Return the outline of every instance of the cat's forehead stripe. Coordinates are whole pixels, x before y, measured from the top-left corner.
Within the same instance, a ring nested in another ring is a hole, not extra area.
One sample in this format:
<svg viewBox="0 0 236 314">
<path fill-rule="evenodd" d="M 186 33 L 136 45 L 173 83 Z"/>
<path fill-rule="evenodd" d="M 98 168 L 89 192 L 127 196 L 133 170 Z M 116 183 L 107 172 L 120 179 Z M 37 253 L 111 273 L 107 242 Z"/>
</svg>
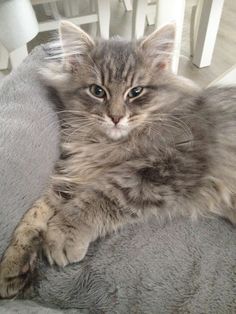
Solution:
<svg viewBox="0 0 236 314">
<path fill-rule="evenodd" d="M 135 72 L 135 62 L 134 57 L 135 56 L 131 55 L 126 59 L 126 61 L 122 58 L 114 58 L 112 54 L 108 54 L 104 59 L 99 60 L 100 64 L 102 83 L 104 85 L 108 84 L 114 81 L 121 82 L 126 82 L 127 86 L 131 86 Z"/>
<path fill-rule="evenodd" d="M 96 47 L 93 52 L 92 56 L 94 60 L 99 66 L 99 67 L 103 73 L 105 82 L 109 82 L 111 80 L 121 80 L 127 79 L 127 75 L 128 71 L 132 70 L 132 66 L 130 66 L 135 64 L 135 59 L 133 46 L 129 43 L 122 40 L 115 39 L 108 41 L 98 41 Z"/>
</svg>

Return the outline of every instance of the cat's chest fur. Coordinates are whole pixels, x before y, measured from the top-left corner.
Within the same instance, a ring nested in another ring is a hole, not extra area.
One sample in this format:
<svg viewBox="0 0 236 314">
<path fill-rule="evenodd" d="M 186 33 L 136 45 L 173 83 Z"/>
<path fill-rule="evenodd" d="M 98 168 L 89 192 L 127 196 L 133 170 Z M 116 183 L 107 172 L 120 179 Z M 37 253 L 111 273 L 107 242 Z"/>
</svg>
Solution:
<svg viewBox="0 0 236 314">
<path fill-rule="evenodd" d="M 89 141 L 81 142 L 67 143 L 62 143 L 62 158 L 60 159 L 56 168 L 56 174 L 60 176 L 62 180 L 66 178 L 69 181 L 79 185 L 89 185 L 93 182 L 100 181 L 108 174 L 113 171 L 116 167 L 134 159 L 139 155 L 139 149 L 133 147 L 130 143 L 122 145 L 117 143 L 95 142 Z"/>
<path fill-rule="evenodd" d="M 179 190 L 180 183 L 184 187 L 193 185 L 192 181 L 186 182 L 186 179 L 193 178 L 198 181 L 202 174 L 203 169 L 202 164 L 204 158 L 198 161 L 193 151 L 195 149 L 182 151 L 176 149 L 170 145 L 164 147 L 157 141 L 159 139 L 144 135 L 141 137 L 121 142 L 93 141 L 85 141 L 66 143 L 62 144 L 62 157 L 58 163 L 56 169 L 56 180 L 77 186 L 82 189 L 96 186 L 96 189 L 107 185 L 108 182 L 116 182 L 116 185 L 121 183 L 121 188 L 134 186 L 142 182 L 148 182 L 152 184 L 161 186 L 166 185 L 171 186 L 171 189 Z M 186 162 L 187 158 L 189 158 L 189 162 Z"/>
</svg>

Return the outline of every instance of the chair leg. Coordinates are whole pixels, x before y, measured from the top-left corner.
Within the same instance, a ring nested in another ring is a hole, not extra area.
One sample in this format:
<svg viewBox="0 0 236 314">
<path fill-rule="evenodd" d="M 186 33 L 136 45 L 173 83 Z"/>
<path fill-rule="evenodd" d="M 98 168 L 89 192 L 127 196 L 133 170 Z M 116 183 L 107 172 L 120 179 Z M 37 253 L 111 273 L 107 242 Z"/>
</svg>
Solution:
<svg viewBox="0 0 236 314">
<path fill-rule="evenodd" d="M 158 3 L 156 19 L 156 27 L 158 28 L 163 25 L 171 22 L 175 22 L 176 26 L 176 33 L 175 42 L 174 53 L 172 61 L 172 69 L 174 73 L 177 73 L 178 69 L 180 53 L 181 49 L 181 42 L 183 26 L 185 9 L 185 0 L 160 0 L 156 3 Z"/>
<path fill-rule="evenodd" d="M 109 37 L 110 19 L 110 0 L 97 0 L 98 14 L 99 24 L 100 30 L 100 34 L 102 38 L 108 39 Z"/>
<path fill-rule="evenodd" d="M 133 10 L 132 25 L 132 29 L 133 37 L 137 39 L 138 38 L 142 37 L 144 34 L 146 20 L 147 8 L 148 4 L 148 0 L 134 0 L 133 3 Z"/>
<path fill-rule="evenodd" d="M 126 12 L 127 11 L 132 11 L 132 1 L 130 0 L 123 0 L 123 4 L 124 4 Z"/>
<path fill-rule="evenodd" d="M 10 60 L 12 68 L 13 69 L 14 69 L 28 56 L 28 52 L 27 47 L 28 46 L 24 45 L 23 46 L 15 50 L 10 53 Z"/>
<path fill-rule="evenodd" d="M 72 16 L 71 7 L 69 2 L 68 1 L 64 1 L 62 2 L 63 12 L 64 16 L 68 18 Z"/>
<path fill-rule="evenodd" d="M 79 16 L 79 4 L 78 2 L 80 1 L 76 0 L 70 0 L 71 4 L 70 2 L 72 14 L 73 17 L 78 16 Z"/>
<path fill-rule="evenodd" d="M 50 9 L 51 9 L 51 13 L 54 19 L 56 20 L 60 20 L 61 18 L 61 16 L 58 9 L 57 4 L 58 3 L 53 2 L 51 3 L 49 3 Z"/>
<path fill-rule="evenodd" d="M 88 24 L 88 29 L 89 33 L 93 38 L 97 36 L 98 24 L 99 23 L 96 22 Z M 92 13 L 96 13 L 97 7 L 96 9 L 96 4 L 98 4 L 94 1 L 96 0 L 91 0 L 89 1 L 90 11 Z"/>
<path fill-rule="evenodd" d="M 223 8 L 224 0 L 199 0 L 197 9 L 196 14 L 196 21 L 198 21 L 197 26 L 195 23 L 195 30 L 194 28 L 195 38 L 195 42 L 194 47 L 193 58 L 192 62 L 200 68 L 208 66 L 211 64 L 212 57 L 214 49 L 217 34 L 222 13 Z"/>
<path fill-rule="evenodd" d="M 147 24 L 148 26 L 155 25 L 156 19 L 156 13 L 157 5 L 155 2 L 150 4 L 147 7 Z"/>
<path fill-rule="evenodd" d="M 63 0 L 62 3 L 63 13 L 65 17 L 70 18 L 74 17 L 79 16 L 79 0 Z"/>
<path fill-rule="evenodd" d="M 9 58 L 9 54 L 5 47 L 0 43 L 0 70 L 6 70 L 8 67 Z"/>
<path fill-rule="evenodd" d="M 51 9 L 49 4 L 48 3 L 44 3 L 43 5 L 42 3 L 44 11 L 46 16 L 49 17 L 53 16 L 52 15 Z"/>
<path fill-rule="evenodd" d="M 197 28 L 199 28 L 195 26 L 198 25 L 198 22 L 196 18 L 197 14 L 197 5 L 194 5 L 192 8 L 191 12 L 190 23 L 190 35 L 189 39 L 190 43 L 190 55 L 192 58 L 194 50 L 194 49 L 196 38 L 196 33 L 195 33 Z"/>
</svg>

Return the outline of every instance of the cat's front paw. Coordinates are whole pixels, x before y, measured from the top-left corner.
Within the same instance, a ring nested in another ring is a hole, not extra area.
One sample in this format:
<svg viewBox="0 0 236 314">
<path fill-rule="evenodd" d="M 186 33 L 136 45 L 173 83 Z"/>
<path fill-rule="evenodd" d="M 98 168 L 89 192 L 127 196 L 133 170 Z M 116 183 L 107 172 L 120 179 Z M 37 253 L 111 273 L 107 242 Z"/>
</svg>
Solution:
<svg viewBox="0 0 236 314">
<path fill-rule="evenodd" d="M 55 264 L 59 266 L 64 267 L 69 264 L 81 261 L 83 259 L 87 252 L 90 241 L 88 236 L 80 231 L 68 226 L 61 224 L 52 222 L 48 225 L 48 229 L 44 239 L 44 252 L 50 264 L 51 265 Z"/>
<path fill-rule="evenodd" d="M 10 246 L 5 253 L 3 258 L 0 264 L 0 298 L 10 298 L 15 296 L 22 292 L 29 282 L 33 271 L 35 267 L 35 263 L 37 255 L 36 253 L 28 253 L 25 251 Z"/>
</svg>

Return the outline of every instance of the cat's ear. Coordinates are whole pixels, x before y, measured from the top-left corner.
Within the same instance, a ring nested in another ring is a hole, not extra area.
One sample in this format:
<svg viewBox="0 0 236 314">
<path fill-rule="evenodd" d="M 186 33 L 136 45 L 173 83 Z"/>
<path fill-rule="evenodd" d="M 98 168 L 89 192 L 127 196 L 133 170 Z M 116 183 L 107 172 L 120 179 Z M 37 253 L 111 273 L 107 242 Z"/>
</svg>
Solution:
<svg viewBox="0 0 236 314">
<path fill-rule="evenodd" d="M 67 21 L 61 21 L 59 29 L 60 43 L 61 41 L 62 51 L 64 61 L 69 62 L 75 62 L 75 58 L 77 58 L 80 56 L 87 55 L 88 53 L 94 46 L 95 45 L 93 39 L 85 32 L 79 27 Z"/>
<path fill-rule="evenodd" d="M 175 34 L 175 23 L 171 23 L 166 25 L 155 31 L 143 39 L 139 42 L 139 46 L 146 58 L 150 59 L 150 63 L 154 63 L 161 69 L 167 68 L 170 66 L 172 59 L 174 46 Z"/>
<path fill-rule="evenodd" d="M 61 21 L 59 29 L 60 43 L 56 42 L 51 44 L 51 55 L 48 59 L 58 59 L 63 61 L 61 62 L 49 62 L 46 66 L 39 70 L 39 72 L 46 85 L 62 90 L 66 86 L 65 82 L 69 81 L 71 77 L 71 72 L 75 70 L 80 62 L 84 62 L 89 52 L 94 46 L 94 42 L 91 37 L 80 28 L 73 24 L 67 21 Z"/>
</svg>

